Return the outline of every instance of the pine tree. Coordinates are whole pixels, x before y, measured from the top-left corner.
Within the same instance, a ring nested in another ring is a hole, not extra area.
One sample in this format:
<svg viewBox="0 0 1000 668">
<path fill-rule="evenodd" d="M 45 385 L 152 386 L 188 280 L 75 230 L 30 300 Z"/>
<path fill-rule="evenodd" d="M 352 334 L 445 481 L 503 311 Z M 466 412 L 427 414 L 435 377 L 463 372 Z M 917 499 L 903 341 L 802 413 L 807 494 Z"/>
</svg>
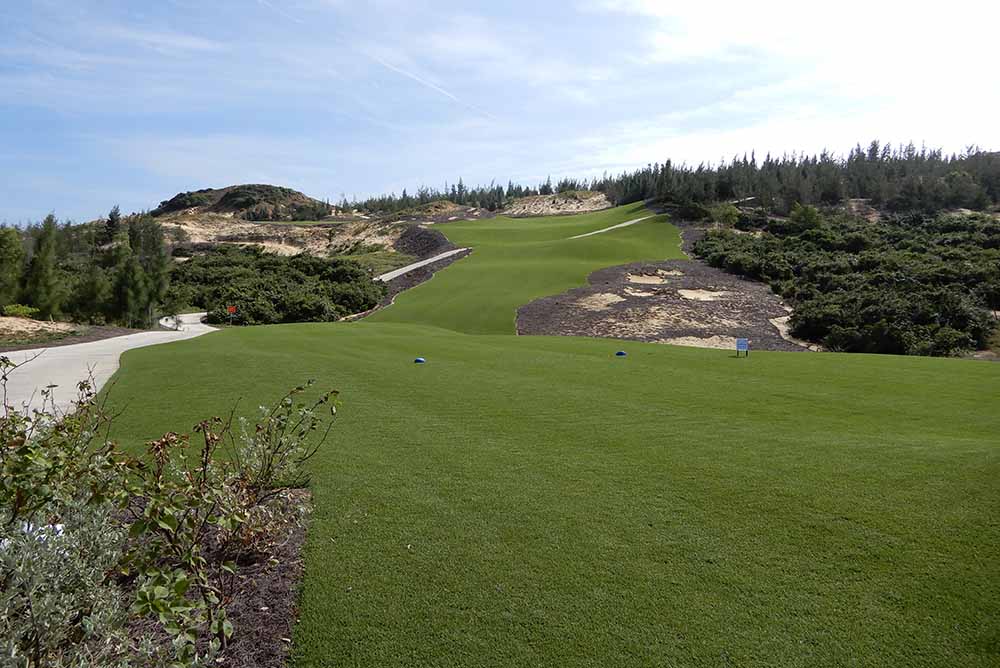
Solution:
<svg viewBox="0 0 1000 668">
<path fill-rule="evenodd" d="M 165 247 L 162 229 L 157 223 L 150 227 L 147 243 L 148 258 L 146 264 L 145 271 L 147 278 L 147 322 L 152 323 L 154 312 L 156 308 L 164 303 L 169 286 L 169 275 L 170 267 L 169 258 Z"/>
<path fill-rule="evenodd" d="M 111 293 L 111 284 L 105 272 L 95 259 L 88 263 L 87 272 L 82 280 L 77 286 L 73 294 L 73 303 L 74 315 L 76 319 L 94 324 L 102 321 L 108 310 Z"/>
<path fill-rule="evenodd" d="M 116 265 L 112 301 L 112 316 L 127 327 L 140 327 L 148 324 L 148 281 L 137 256 L 129 247 L 123 245 L 116 249 L 117 260 Z"/>
<path fill-rule="evenodd" d="M 56 242 L 57 224 L 54 215 L 50 214 L 44 220 L 40 234 L 36 241 L 33 254 L 26 275 L 24 296 L 27 303 L 39 309 L 39 315 L 44 318 L 51 318 L 59 314 L 62 301 L 62 291 L 56 273 Z"/>
<path fill-rule="evenodd" d="M 121 218 L 119 206 L 115 205 L 111 210 L 105 223 L 105 231 L 103 241 L 105 243 L 109 243 L 113 242 L 121 230 Z"/>
<path fill-rule="evenodd" d="M 23 268 L 23 250 L 20 235 L 15 229 L 7 227 L 0 227 L 0 307 L 16 302 L 18 294 L 19 285 Z"/>
</svg>

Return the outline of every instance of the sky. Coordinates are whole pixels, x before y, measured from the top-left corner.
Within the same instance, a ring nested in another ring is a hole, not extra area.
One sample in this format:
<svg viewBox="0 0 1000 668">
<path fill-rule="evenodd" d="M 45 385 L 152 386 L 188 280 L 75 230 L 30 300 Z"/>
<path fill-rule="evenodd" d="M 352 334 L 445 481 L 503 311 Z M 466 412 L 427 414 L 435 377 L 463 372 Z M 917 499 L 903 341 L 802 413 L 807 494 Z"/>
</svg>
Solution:
<svg viewBox="0 0 1000 668">
<path fill-rule="evenodd" d="M 692 2 L 617 0 L 463 2 L 379 0 L 4 0 L 0 5 L 0 222 L 24 223 L 54 212 L 60 219 L 91 220 L 118 204 L 126 212 L 150 209 L 177 192 L 242 183 L 272 183 L 334 200 L 454 182 L 461 176 L 467 184 L 599 176 L 659 162 L 714 163 L 747 153 L 843 152 L 875 139 L 960 152 L 971 145 L 1000 150 L 1000 74 L 995 47 L 1000 3 L 962 0 L 932 3 L 841 0 L 833 4 L 783 0 Z"/>
</svg>

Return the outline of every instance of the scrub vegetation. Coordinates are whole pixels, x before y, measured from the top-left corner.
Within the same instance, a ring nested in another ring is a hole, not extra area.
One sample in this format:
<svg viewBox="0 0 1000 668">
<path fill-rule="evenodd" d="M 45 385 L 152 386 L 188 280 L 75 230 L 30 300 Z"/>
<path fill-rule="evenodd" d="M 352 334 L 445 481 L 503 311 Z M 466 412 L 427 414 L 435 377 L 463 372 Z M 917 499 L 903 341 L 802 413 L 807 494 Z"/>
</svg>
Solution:
<svg viewBox="0 0 1000 668">
<path fill-rule="evenodd" d="M 270 254 L 256 247 L 221 246 L 200 254 L 174 267 L 169 292 L 170 303 L 184 304 L 209 311 L 208 322 L 246 325 L 337 320 L 345 315 L 364 311 L 374 307 L 384 295 L 384 285 L 373 281 L 368 270 L 360 264 L 347 259 L 325 259 L 303 254 L 291 257 Z M 228 310 L 230 306 L 236 309 L 232 315 Z"/>
<path fill-rule="evenodd" d="M 837 351 L 929 355 L 949 355 L 985 348 L 997 323 L 992 311 L 1000 310 L 1000 220 L 992 216 L 959 214 L 889 216 L 873 222 L 844 215 L 823 217 L 815 208 L 797 206 L 788 220 L 744 217 L 737 225 L 740 230 L 711 230 L 695 247 L 696 252 L 713 266 L 770 283 L 772 289 L 795 306 L 791 321 L 793 335 Z"/>
</svg>

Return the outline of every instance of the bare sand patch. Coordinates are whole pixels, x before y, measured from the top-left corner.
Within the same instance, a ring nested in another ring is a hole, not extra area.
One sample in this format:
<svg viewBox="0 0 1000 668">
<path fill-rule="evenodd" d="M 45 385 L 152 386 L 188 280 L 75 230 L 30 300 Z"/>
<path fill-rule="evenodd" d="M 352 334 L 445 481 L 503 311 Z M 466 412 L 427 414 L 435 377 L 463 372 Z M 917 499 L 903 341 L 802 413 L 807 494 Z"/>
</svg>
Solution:
<svg viewBox="0 0 1000 668">
<path fill-rule="evenodd" d="M 726 291 L 716 291 L 701 289 L 679 289 L 678 292 L 682 298 L 697 301 L 718 301 L 726 298 L 731 294 Z"/>
<path fill-rule="evenodd" d="M 611 204 L 603 193 L 587 191 L 580 191 L 548 195 L 530 196 L 514 200 L 503 211 L 504 215 L 519 216 L 538 216 L 575 213 L 594 211 L 609 208 Z"/>
<path fill-rule="evenodd" d="M 634 297 L 651 297 L 656 295 L 656 292 L 644 291 L 628 287 L 623 291 L 628 295 Z"/>
<path fill-rule="evenodd" d="M 32 335 L 46 333 L 65 333 L 74 331 L 76 327 L 70 323 L 52 322 L 34 320 L 25 318 L 13 317 L 0 317 L 0 336 L 15 336 Z"/>
<path fill-rule="evenodd" d="M 661 343 L 683 346 L 716 349 L 735 349 L 737 339 L 733 337 L 715 335 L 703 338 L 690 336 L 662 339 L 657 342 Z"/>
<path fill-rule="evenodd" d="M 369 222 L 364 220 L 345 222 L 334 225 L 303 225 L 256 222 L 234 219 L 231 214 L 166 215 L 159 221 L 166 231 L 180 230 L 185 240 L 194 244 L 215 244 L 254 245 L 262 247 L 271 252 L 289 255 L 306 252 L 316 255 L 323 255 L 356 245 L 376 245 L 389 250 L 403 233 L 405 226 Z"/>
<path fill-rule="evenodd" d="M 587 296 L 581 299 L 577 300 L 576 304 L 583 308 L 594 311 L 604 310 L 610 307 L 611 305 L 625 301 L 625 298 L 615 293 L 595 293 Z"/>
</svg>

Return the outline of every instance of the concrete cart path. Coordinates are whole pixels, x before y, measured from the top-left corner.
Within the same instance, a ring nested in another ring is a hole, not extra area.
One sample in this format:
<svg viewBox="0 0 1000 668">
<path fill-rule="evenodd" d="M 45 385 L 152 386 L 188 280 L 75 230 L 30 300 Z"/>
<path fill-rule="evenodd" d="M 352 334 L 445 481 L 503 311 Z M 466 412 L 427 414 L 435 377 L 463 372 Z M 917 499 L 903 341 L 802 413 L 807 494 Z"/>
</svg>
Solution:
<svg viewBox="0 0 1000 668">
<path fill-rule="evenodd" d="M 444 252 L 429 258 L 400 268 L 375 277 L 376 281 L 388 282 L 411 271 L 468 250 L 467 248 L 459 248 Z"/>
<path fill-rule="evenodd" d="M 1 354 L 17 364 L 35 357 L 32 361 L 10 373 L 7 388 L 7 404 L 20 410 L 25 407 L 29 410 L 42 407 L 41 391 L 50 385 L 56 385 L 52 390 L 52 398 L 58 411 L 68 410 L 77 395 L 76 384 L 92 375 L 99 390 L 118 368 L 120 355 L 130 349 L 194 338 L 216 330 L 200 322 L 206 313 L 180 315 L 176 324 L 168 317 L 160 321 L 164 326 L 175 327 L 174 331 L 149 331 L 80 344 L 6 352 Z"/>
</svg>

